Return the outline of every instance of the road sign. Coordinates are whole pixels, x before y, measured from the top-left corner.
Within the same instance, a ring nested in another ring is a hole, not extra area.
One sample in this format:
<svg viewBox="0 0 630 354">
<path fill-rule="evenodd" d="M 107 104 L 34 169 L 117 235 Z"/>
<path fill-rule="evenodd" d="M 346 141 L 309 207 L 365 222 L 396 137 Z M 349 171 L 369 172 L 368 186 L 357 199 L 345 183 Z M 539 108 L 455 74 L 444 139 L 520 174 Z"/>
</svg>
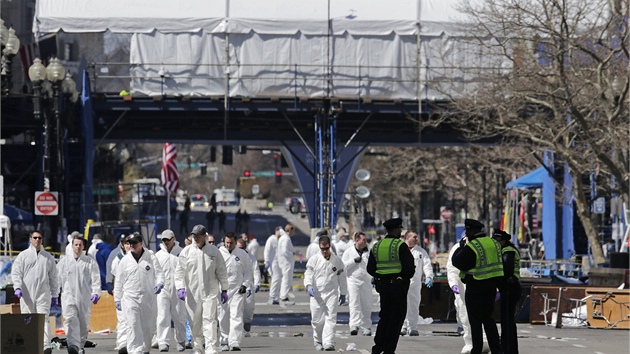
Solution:
<svg viewBox="0 0 630 354">
<path fill-rule="evenodd" d="M 260 171 L 255 171 L 254 174 L 257 177 L 274 177 L 275 175 L 275 171 L 267 170 L 264 170 Z"/>
<path fill-rule="evenodd" d="M 604 214 L 605 212 L 605 199 L 604 197 L 600 197 L 596 199 L 595 200 L 593 204 L 593 212 L 599 214 Z"/>
<path fill-rule="evenodd" d="M 441 207 L 440 210 L 440 216 L 441 220 L 445 221 L 449 221 L 452 216 L 453 213 L 452 210 L 448 209 L 444 207 Z"/>
<path fill-rule="evenodd" d="M 35 215 L 55 216 L 58 215 L 58 192 L 51 192 L 46 191 L 42 192 L 35 192 Z"/>
<path fill-rule="evenodd" d="M 260 192 L 259 186 L 258 184 L 254 184 L 253 186 L 252 184 L 252 194 L 256 195 L 257 194 Z"/>
</svg>

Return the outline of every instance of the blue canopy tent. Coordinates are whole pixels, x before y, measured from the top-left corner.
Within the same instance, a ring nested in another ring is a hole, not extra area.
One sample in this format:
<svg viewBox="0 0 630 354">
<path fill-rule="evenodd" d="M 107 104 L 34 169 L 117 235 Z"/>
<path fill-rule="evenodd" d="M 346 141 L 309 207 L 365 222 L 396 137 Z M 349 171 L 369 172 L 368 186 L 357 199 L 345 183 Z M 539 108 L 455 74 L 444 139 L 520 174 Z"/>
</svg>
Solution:
<svg viewBox="0 0 630 354">
<path fill-rule="evenodd" d="M 542 188 L 542 227 L 543 243 L 545 247 L 545 259 L 570 258 L 574 253 L 573 230 L 573 200 L 571 187 L 572 183 L 572 177 L 565 168 L 564 171 L 564 189 L 562 205 L 558 206 L 556 198 L 556 186 L 552 177 L 549 173 L 548 169 L 544 167 L 541 167 L 528 173 L 517 179 L 513 180 L 506 184 L 506 189 L 517 188 Z M 558 207 L 561 207 L 562 218 L 559 224 L 556 215 L 559 212 Z M 559 237 L 558 232 L 562 235 Z"/>
</svg>

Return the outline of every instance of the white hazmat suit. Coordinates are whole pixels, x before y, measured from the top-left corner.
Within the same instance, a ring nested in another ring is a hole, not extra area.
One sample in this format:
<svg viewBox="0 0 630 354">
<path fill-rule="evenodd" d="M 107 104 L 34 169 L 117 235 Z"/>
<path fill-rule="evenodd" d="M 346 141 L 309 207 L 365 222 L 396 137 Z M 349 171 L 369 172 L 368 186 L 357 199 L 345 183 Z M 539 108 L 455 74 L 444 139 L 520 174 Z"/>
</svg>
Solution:
<svg viewBox="0 0 630 354">
<path fill-rule="evenodd" d="M 218 353 L 219 341 L 217 323 L 217 307 L 221 290 L 228 290 L 227 272 L 224 260 L 220 252 L 216 246 L 209 244 L 204 244 L 202 248 L 194 243 L 183 249 L 179 256 L 179 260 L 175 275 L 175 283 L 176 289 L 186 289 L 186 307 L 190 321 L 193 341 L 193 352 L 198 354 L 204 352 L 204 344 L 206 354 L 214 354 Z"/>
<path fill-rule="evenodd" d="M 177 289 L 175 285 L 175 272 L 179 259 L 178 257 L 182 249 L 176 240 L 175 244 L 169 253 L 165 244 L 160 242 L 160 250 L 155 255 L 164 273 L 164 287 L 161 292 L 157 296 L 157 330 L 156 334 L 158 345 L 162 346 L 168 345 L 171 337 L 171 321 L 173 322 L 175 333 L 174 339 L 182 346 L 186 340 L 186 314 L 185 303 L 177 298 Z"/>
<path fill-rule="evenodd" d="M 293 275 L 295 259 L 294 258 L 294 248 L 290 237 L 284 230 L 280 230 L 281 235 L 278 240 L 278 247 L 277 251 L 278 265 L 280 267 L 281 277 L 280 292 L 279 294 L 280 300 L 289 299 L 289 293 L 292 288 Z"/>
<path fill-rule="evenodd" d="M 88 334 L 88 326 L 90 321 L 92 308 L 91 295 L 95 294 L 100 297 L 101 289 L 100 272 L 97 264 L 94 258 L 84 254 L 75 260 L 74 256 L 66 256 L 61 259 L 57 265 L 59 284 L 62 290 L 61 296 L 62 312 L 67 330 L 67 341 L 68 347 L 73 346 L 83 349 L 87 340 Z"/>
<path fill-rule="evenodd" d="M 117 267 L 114 291 L 114 300 L 121 303 L 121 307 L 127 326 L 127 349 L 129 354 L 142 354 L 150 351 L 152 338 L 156 328 L 156 315 L 157 309 L 155 289 L 156 285 L 164 283 L 164 275 L 154 254 L 144 247 L 143 252 L 137 262 L 131 251 L 127 253 L 121 260 Z"/>
<path fill-rule="evenodd" d="M 241 249 L 236 247 L 231 252 L 225 247 L 221 247 L 220 251 L 225 262 L 228 278 L 228 301 L 219 308 L 219 318 L 221 338 L 221 345 L 227 345 L 231 348 L 237 347 L 240 348 L 240 343 L 243 337 L 243 315 L 246 293 L 239 293 L 239 289 L 243 286 L 247 289 L 252 289 L 252 265 L 248 253 Z"/>
<path fill-rule="evenodd" d="M 407 295 L 407 313 L 403 328 L 407 330 L 407 332 L 416 331 L 419 317 L 419 308 L 421 300 L 422 278 L 424 274 L 428 278 L 434 278 L 434 275 L 430 258 L 428 254 L 424 249 L 417 245 L 410 250 L 413 257 L 416 271 L 411 279 L 409 289 Z"/>
<path fill-rule="evenodd" d="M 116 309 L 117 322 L 116 331 L 116 349 L 126 348 L 127 344 L 127 334 L 128 328 L 123 311 Z M 110 255 L 109 259 L 113 259 L 112 260 L 110 268 L 111 270 L 108 274 L 109 279 L 106 281 L 109 283 L 114 283 L 116 274 L 120 261 L 125 255 L 119 246 L 118 251 L 114 256 L 114 252 L 118 249 L 114 249 Z"/>
<path fill-rule="evenodd" d="M 454 304 L 455 304 L 457 320 L 462 327 L 464 332 L 463 337 L 465 344 L 462 350 L 462 353 L 469 353 L 472 349 L 472 339 L 465 301 L 465 284 L 461 281 L 460 274 L 460 270 L 452 264 L 452 258 L 455 251 L 460 247 L 459 243 L 456 243 L 451 249 L 448 256 L 447 266 L 447 276 L 449 287 L 457 286 L 460 294 L 454 293 L 455 297 Z"/>
<path fill-rule="evenodd" d="M 279 265 L 277 255 L 278 241 L 278 237 L 274 234 L 270 235 L 265 244 L 264 253 L 264 258 L 265 266 L 268 268 L 268 272 L 271 277 L 269 292 L 269 302 L 275 301 L 279 301 L 280 285 L 282 278 L 281 271 Z"/>
<path fill-rule="evenodd" d="M 252 266 L 252 273 L 253 279 L 252 284 L 251 295 L 245 299 L 245 303 L 243 319 L 244 324 L 246 327 L 244 328 L 246 332 L 249 332 L 249 326 L 253 319 L 255 308 L 255 299 L 256 295 L 254 289 L 260 286 L 261 276 L 256 257 L 252 254 L 248 253 Z"/>
<path fill-rule="evenodd" d="M 59 290 L 57 270 L 53 256 L 42 248 L 38 253 L 35 247 L 30 244 L 29 248 L 21 252 L 16 258 L 12 266 L 12 278 L 14 289 L 22 289 L 22 296 L 20 300 L 20 308 L 22 314 L 35 313 L 44 314 L 46 319 L 44 322 L 44 349 L 50 348 L 50 331 L 48 317 L 51 305 L 51 299 L 59 296 Z"/>
<path fill-rule="evenodd" d="M 334 330 L 337 320 L 337 310 L 339 303 L 339 295 L 347 295 L 347 278 L 344 272 L 344 265 L 341 259 L 331 252 L 331 257 L 327 260 L 321 253 L 311 257 L 307 263 L 304 275 L 304 285 L 307 289 L 311 285 L 315 290 L 315 296 L 310 297 L 310 306 L 312 319 L 311 322 L 313 330 L 313 338 L 315 346 L 322 345 L 325 347 L 334 347 Z"/>
<path fill-rule="evenodd" d="M 351 331 L 361 328 L 365 336 L 371 333 L 371 314 L 373 301 L 371 280 L 373 278 L 368 274 L 366 269 L 370 251 L 367 246 L 361 253 L 354 246 L 344 252 L 342 259 L 347 277 L 347 281 L 349 308 L 349 326 Z M 356 257 L 362 257 L 359 263 L 354 262 Z"/>
</svg>

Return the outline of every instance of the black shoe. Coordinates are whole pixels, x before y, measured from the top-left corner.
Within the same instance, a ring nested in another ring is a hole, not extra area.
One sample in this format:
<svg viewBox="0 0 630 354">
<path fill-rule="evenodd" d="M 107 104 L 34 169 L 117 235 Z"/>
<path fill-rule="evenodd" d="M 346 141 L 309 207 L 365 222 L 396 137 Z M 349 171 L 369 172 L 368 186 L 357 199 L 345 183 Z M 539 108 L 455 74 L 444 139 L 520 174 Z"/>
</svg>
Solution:
<svg viewBox="0 0 630 354">
<path fill-rule="evenodd" d="M 251 323 L 244 323 L 244 326 L 243 327 L 245 332 L 250 332 L 251 327 Z"/>
<path fill-rule="evenodd" d="M 235 346 L 231 348 L 231 351 L 241 351 L 240 347 Z"/>
<path fill-rule="evenodd" d="M 358 334 L 358 328 L 354 327 L 353 327 L 350 332 L 351 336 L 352 334 L 353 336 Z"/>
<path fill-rule="evenodd" d="M 73 345 L 69 346 L 67 350 L 68 352 L 68 354 L 79 354 L 79 348 L 76 346 Z"/>
<path fill-rule="evenodd" d="M 51 348 L 47 348 L 44 350 L 44 354 L 52 354 L 52 350 Z"/>
<path fill-rule="evenodd" d="M 128 354 L 127 348 L 125 347 L 120 349 L 119 349 L 118 353 L 121 354 Z"/>
</svg>

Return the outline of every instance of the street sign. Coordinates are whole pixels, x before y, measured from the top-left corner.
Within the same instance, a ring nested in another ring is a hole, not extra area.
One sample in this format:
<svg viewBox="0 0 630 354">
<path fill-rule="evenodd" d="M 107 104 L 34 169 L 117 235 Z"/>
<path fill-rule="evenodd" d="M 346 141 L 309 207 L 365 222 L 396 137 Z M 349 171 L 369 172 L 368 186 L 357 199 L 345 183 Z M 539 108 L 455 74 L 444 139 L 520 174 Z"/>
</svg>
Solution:
<svg viewBox="0 0 630 354">
<path fill-rule="evenodd" d="M 599 214 L 604 214 L 605 212 L 605 199 L 604 197 L 600 197 L 596 199 L 593 204 L 593 212 Z"/>
<path fill-rule="evenodd" d="M 252 194 L 256 195 L 257 194 L 260 192 L 259 186 L 258 184 L 254 184 L 253 186 L 252 184 Z"/>
<path fill-rule="evenodd" d="M 51 192 L 46 191 L 42 192 L 35 192 L 35 215 L 55 216 L 58 215 L 58 192 Z"/>
<path fill-rule="evenodd" d="M 441 220 L 445 221 L 449 221 L 453 214 L 452 210 L 445 208 L 446 207 L 441 207 L 440 210 L 440 216 Z"/>
<path fill-rule="evenodd" d="M 254 174 L 257 177 L 275 177 L 275 171 L 269 170 L 262 170 L 260 171 L 255 171 Z"/>
</svg>

